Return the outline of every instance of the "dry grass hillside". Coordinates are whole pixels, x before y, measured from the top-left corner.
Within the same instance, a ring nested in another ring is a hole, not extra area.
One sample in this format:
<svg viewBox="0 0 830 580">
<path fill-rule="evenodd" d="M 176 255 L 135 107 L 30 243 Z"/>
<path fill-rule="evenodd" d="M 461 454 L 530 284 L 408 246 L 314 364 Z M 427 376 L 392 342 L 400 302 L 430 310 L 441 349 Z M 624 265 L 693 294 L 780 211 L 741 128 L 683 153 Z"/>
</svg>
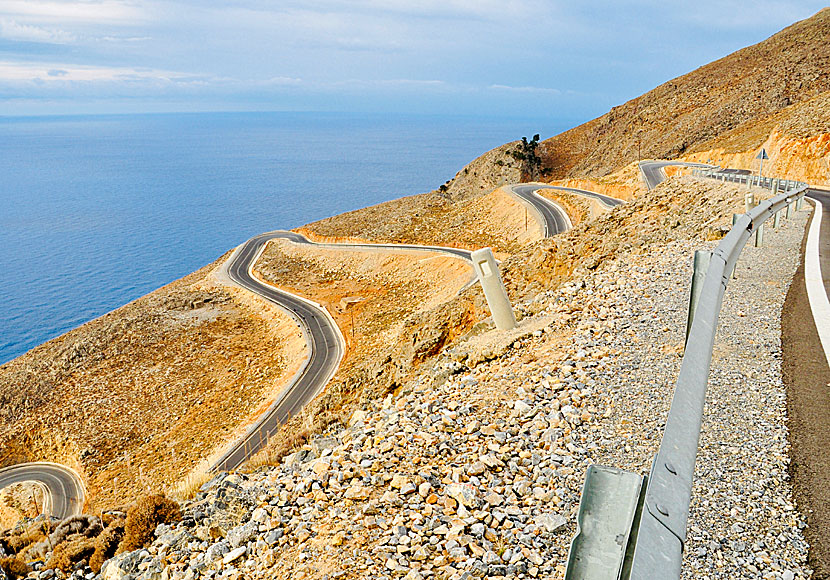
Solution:
<svg viewBox="0 0 830 580">
<path fill-rule="evenodd" d="M 436 245 L 472 249 L 489 246 L 497 252 L 509 254 L 515 252 L 528 243 L 541 238 L 544 232 L 520 202 L 502 187 L 482 193 L 477 190 L 457 190 L 457 195 L 451 196 L 434 192 L 407 197 L 335 216 L 308 225 L 299 230 L 317 240 L 340 241 L 348 240 L 395 243 Z"/>
<path fill-rule="evenodd" d="M 129 504 L 139 490 L 169 490 L 244 425 L 274 394 L 274 385 L 283 382 L 303 345 L 295 325 L 284 314 L 249 303 L 235 291 L 213 286 L 209 276 L 214 266 L 207 267 L 46 343 L 0 367 L 0 466 L 39 460 L 57 461 L 77 469 L 84 478 L 95 507 Z"/>
<path fill-rule="evenodd" d="M 666 83 L 643 95 L 613 109 L 607 114 L 543 142 L 539 147 L 544 169 L 551 180 L 569 177 L 601 176 L 638 159 L 638 143 L 643 158 L 675 158 L 744 124 L 760 121 L 789 106 L 806 101 L 830 88 L 830 9 L 825 9 L 811 18 L 794 24 L 759 44 L 748 47 Z"/>
</svg>

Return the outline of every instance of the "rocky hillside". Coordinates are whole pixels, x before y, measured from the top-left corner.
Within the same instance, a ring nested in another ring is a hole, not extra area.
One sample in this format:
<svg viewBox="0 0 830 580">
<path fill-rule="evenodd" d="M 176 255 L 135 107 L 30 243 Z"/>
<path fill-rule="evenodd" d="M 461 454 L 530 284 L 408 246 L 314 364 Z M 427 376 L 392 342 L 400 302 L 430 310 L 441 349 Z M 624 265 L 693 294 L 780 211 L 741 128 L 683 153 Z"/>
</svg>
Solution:
<svg viewBox="0 0 830 580">
<path fill-rule="evenodd" d="M 147 549 L 127 550 L 93 566 L 80 550 L 59 549 L 73 557 L 74 578 L 95 578 L 100 565 L 101 580 L 227 578 L 460 580 L 464 578 L 562 578 L 586 466 L 597 461 L 646 473 L 656 446 L 680 361 L 691 253 L 728 225 L 730 213 L 741 208 L 744 188 L 676 177 L 654 190 L 653 205 L 642 200 L 582 225 L 562 247 L 582 239 L 590 262 L 571 254 L 570 274 L 563 273 L 566 251 L 553 260 L 550 241 L 539 242 L 508 264 L 512 298 L 525 317 L 517 331 L 500 333 L 486 323 L 457 340 L 384 399 L 366 399 L 345 423 L 317 436 L 277 462 L 249 473 L 219 474 L 183 506 L 181 522 L 158 526 Z M 748 248 L 728 300 L 713 364 L 712 396 L 703 434 L 683 579 L 808 578 L 802 516 L 794 508 L 786 472 L 786 434 L 776 327 L 743 314 L 757 308 L 761 319 L 773 321 L 795 266 L 807 211 L 769 233 L 765 249 Z M 53 554 L 30 577 L 49 578 Z M 774 269 L 752 268 L 752 260 L 764 258 Z M 617 228 L 627 236 L 627 245 L 608 235 Z M 520 281 L 546 279 L 544 289 Z M 8 547 L 25 543 L 9 536 Z"/>
<path fill-rule="evenodd" d="M 806 101 L 830 88 L 830 9 L 825 9 L 811 18 L 797 23 L 760 43 L 746 48 L 666 83 L 643 95 L 613 109 L 607 114 L 543 142 L 539 150 L 549 179 L 605 175 L 626 164 L 638 160 L 638 145 L 642 158 L 675 158 L 742 125 L 752 125 L 791 105 Z"/>
</svg>

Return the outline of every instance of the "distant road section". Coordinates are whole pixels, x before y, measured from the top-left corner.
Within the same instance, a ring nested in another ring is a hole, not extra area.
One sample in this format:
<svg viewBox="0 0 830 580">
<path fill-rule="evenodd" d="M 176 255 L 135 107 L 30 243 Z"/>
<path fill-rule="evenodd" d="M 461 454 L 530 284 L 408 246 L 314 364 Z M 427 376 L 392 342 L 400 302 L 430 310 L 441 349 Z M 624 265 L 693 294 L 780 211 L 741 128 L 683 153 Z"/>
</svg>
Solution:
<svg viewBox="0 0 830 580">
<path fill-rule="evenodd" d="M 545 238 L 567 231 L 573 227 L 567 213 L 563 208 L 554 202 L 542 197 L 535 193 L 538 189 L 557 189 L 553 187 L 541 184 L 518 184 L 511 186 L 512 193 L 529 204 L 538 215 L 543 226 Z"/>
<path fill-rule="evenodd" d="M 714 168 L 714 166 L 708 164 L 684 162 L 672 161 L 646 161 L 640 162 L 639 167 L 644 177 L 647 187 L 649 191 L 655 187 L 666 178 L 663 168 L 670 166 L 681 166 L 707 168 Z"/>
<path fill-rule="evenodd" d="M 61 519 L 81 513 L 85 502 L 85 488 L 78 474 L 73 470 L 58 464 L 43 462 L 19 464 L 0 470 L 0 489 L 19 483 L 33 483 L 41 486 L 45 493 L 45 501 L 44 512 Z"/>
<path fill-rule="evenodd" d="M 575 188 L 556 186 L 547 186 L 546 189 L 551 189 L 560 190 L 585 197 L 589 197 L 597 199 L 602 204 L 609 209 L 625 203 L 623 200 L 594 192 Z"/>
</svg>

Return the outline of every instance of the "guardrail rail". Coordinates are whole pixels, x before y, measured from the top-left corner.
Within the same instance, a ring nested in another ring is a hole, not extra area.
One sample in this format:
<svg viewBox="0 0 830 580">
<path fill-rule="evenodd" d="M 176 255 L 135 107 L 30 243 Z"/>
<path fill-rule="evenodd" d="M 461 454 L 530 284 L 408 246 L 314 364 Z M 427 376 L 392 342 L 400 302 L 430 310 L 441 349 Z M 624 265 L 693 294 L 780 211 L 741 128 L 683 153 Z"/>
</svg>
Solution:
<svg viewBox="0 0 830 580">
<path fill-rule="evenodd" d="M 661 443 L 648 477 L 611 467 L 593 466 L 588 468 L 577 518 L 578 530 L 571 546 L 565 580 L 647 580 L 679 578 L 689 512 L 692 486 L 715 335 L 724 294 L 736 263 L 747 241 L 767 220 L 798 201 L 799 206 L 808 186 L 802 182 L 743 174 L 727 173 L 713 169 L 693 171 L 697 176 L 771 189 L 776 196 L 759 203 L 737 219 L 732 228 L 711 254 L 697 301 L 690 315 L 691 325 Z"/>
</svg>

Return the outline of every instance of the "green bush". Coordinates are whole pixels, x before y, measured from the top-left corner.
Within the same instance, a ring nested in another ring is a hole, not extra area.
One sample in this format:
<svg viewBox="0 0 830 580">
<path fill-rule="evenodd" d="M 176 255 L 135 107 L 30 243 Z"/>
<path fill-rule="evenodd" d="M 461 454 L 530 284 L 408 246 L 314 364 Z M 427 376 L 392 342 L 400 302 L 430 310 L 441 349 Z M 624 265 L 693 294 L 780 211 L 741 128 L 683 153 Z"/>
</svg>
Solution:
<svg viewBox="0 0 830 580">
<path fill-rule="evenodd" d="M 178 503 L 161 495 L 151 495 L 140 498 L 130 509 L 127 514 L 124 537 L 119 546 L 118 553 L 136 550 L 145 546 L 152 540 L 154 531 L 159 524 L 175 522 L 181 520 L 181 511 Z"/>
</svg>

